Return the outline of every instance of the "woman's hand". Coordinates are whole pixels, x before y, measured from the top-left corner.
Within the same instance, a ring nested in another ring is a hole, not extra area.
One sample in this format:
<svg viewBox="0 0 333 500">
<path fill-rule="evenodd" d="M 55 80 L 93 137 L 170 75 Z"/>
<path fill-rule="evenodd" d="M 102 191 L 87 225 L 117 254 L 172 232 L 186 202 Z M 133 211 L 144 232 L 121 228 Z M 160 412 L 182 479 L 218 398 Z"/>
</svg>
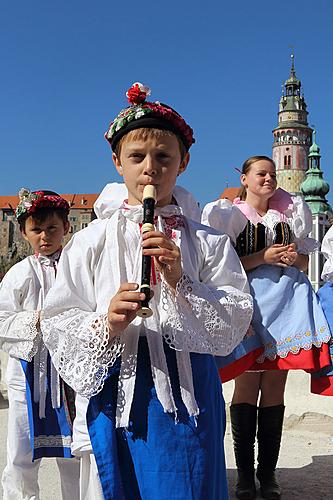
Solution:
<svg viewBox="0 0 333 500">
<path fill-rule="evenodd" d="M 142 248 L 143 255 L 149 255 L 154 258 L 156 267 L 163 276 L 165 280 L 171 287 L 175 289 L 177 284 L 183 273 L 181 262 L 181 257 L 180 248 L 170 239 L 163 233 L 159 231 L 150 231 L 142 234 Z"/>
<path fill-rule="evenodd" d="M 291 252 L 291 245 L 273 244 L 273 245 L 266 247 L 262 250 L 246 256 L 240 258 L 244 268 L 247 271 L 251 270 L 259 266 L 264 264 L 275 265 L 282 267 L 288 267 L 288 264 L 283 260 L 287 255 L 291 257 L 290 253 L 287 252 L 289 248 Z"/>
<path fill-rule="evenodd" d="M 139 285 L 135 283 L 123 283 L 120 287 L 118 291 L 111 300 L 108 309 L 108 317 L 110 336 L 112 338 L 120 335 L 133 320 L 136 316 L 136 312 L 139 308 L 141 304 L 141 301 L 145 299 L 145 294 L 138 291 L 137 292 Z"/>
<path fill-rule="evenodd" d="M 287 265 L 283 259 L 287 256 L 288 252 L 289 245 L 275 244 L 272 245 L 268 247 L 267 247 L 261 251 L 262 253 L 263 263 L 268 264 L 278 265 L 282 265 L 283 267 Z"/>
<path fill-rule="evenodd" d="M 281 258 L 281 264 L 282 264 L 287 267 L 292 266 L 294 265 L 297 259 L 298 255 L 297 251 L 296 250 L 296 245 L 293 243 L 289 245 L 287 250 Z"/>
</svg>

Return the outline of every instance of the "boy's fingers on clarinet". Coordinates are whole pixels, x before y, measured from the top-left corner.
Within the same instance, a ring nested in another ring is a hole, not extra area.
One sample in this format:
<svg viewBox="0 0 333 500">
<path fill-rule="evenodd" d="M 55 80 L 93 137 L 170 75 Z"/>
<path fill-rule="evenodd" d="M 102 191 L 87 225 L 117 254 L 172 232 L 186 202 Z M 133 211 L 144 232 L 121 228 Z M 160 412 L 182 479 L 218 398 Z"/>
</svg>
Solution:
<svg viewBox="0 0 333 500">
<path fill-rule="evenodd" d="M 178 248 L 174 242 L 170 239 L 168 238 L 162 233 L 157 234 L 153 233 L 145 233 L 141 244 L 143 248 L 146 248 L 155 247 L 173 249 L 174 247 Z M 148 235 L 150 236 L 145 236 Z"/>
<path fill-rule="evenodd" d="M 121 314 L 125 314 L 130 311 L 135 311 L 138 309 L 140 302 L 145 299 L 145 294 L 140 292 L 131 292 L 125 291 L 127 292 L 120 292 L 111 300 L 108 311 L 110 315 L 110 313 Z"/>
<path fill-rule="evenodd" d="M 157 238 L 155 237 L 161 238 L 165 238 L 165 234 L 160 231 L 148 231 L 144 233 L 142 233 L 142 239 L 143 241 L 151 238 Z"/>
<path fill-rule="evenodd" d="M 139 287 L 140 286 L 136 283 L 132 283 L 128 282 L 130 283 L 122 283 L 119 288 L 117 293 L 123 292 L 126 291 L 134 291 L 138 289 Z"/>
</svg>

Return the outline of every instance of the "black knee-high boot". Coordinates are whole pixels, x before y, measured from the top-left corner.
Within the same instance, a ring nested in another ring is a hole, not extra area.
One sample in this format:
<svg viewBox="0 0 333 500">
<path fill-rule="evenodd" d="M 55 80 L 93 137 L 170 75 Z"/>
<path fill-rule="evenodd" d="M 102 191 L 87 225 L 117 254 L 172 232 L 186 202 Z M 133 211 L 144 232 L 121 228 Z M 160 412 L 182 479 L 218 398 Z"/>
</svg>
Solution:
<svg viewBox="0 0 333 500">
<path fill-rule="evenodd" d="M 243 500 L 253 500 L 256 496 L 256 490 L 254 472 L 254 445 L 256 433 L 257 421 L 257 407 L 246 403 L 236 404 L 230 406 L 230 410 L 232 429 L 234 449 L 238 475 L 238 479 L 235 492 L 238 499 Z"/>
<path fill-rule="evenodd" d="M 280 447 L 282 432 L 284 413 L 285 408 L 284 405 L 278 405 L 276 406 L 259 408 L 258 415 L 258 431 L 257 435 L 258 443 L 258 459 L 257 476 L 260 482 L 262 497 L 268 500 L 279 500 L 281 496 L 281 489 L 275 477 L 275 471 L 278 459 Z"/>
</svg>

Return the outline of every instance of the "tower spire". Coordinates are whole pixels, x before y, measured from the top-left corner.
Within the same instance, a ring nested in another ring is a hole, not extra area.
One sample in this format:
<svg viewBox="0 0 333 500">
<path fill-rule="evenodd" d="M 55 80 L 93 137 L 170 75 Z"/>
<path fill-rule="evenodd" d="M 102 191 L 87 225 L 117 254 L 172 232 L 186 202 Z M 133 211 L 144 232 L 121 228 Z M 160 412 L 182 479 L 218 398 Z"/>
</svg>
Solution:
<svg viewBox="0 0 333 500">
<path fill-rule="evenodd" d="M 305 100 L 301 92 L 301 81 L 296 77 L 294 53 L 293 47 L 291 47 L 291 64 L 289 77 L 284 84 L 284 90 L 280 99 L 278 117 L 278 125 L 273 131 L 274 136 L 273 151 L 273 160 L 275 161 L 277 172 L 277 178 L 279 186 L 288 191 L 296 194 L 300 194 L 300 185 L 305 177 L 305 173 L 308 168 L 308 157 L 309 151 L 312 141 L 312 130 L 307 121 L 307 108 Z"/>
<path fill-rule="evenodd" d="M 324 180 L 322 171 L 320 167 L 320 149 L 316 142 L 316 132 L 314 128 L 313 133 L 313 142 L 309 151 L 309 167 L 306 173 L 305 178 L 301 185 L 300 189 L 313 214 L 332 212 L 332 209 L 327 201 L 326 196 L 330 189 L 329 184 Z"/>
<path fill-rule="evenodd" d="M 294 58 L 295 58 L 293 50 L 292 50 L 291 57 L 291 69 L 290 76 L 291 80 L 292 78 L 296 79 L 296 75 L 294 62 Z M 293 49 L 293 47 L 291 48 Z"/>
</svg>

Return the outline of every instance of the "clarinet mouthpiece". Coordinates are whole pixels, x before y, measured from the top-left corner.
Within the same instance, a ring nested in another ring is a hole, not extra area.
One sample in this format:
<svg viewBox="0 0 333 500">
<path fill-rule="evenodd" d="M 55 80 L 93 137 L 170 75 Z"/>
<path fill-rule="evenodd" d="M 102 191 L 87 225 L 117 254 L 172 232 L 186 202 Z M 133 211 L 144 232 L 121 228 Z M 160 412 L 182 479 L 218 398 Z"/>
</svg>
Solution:
<svg viewBox="0 0 333 500">
<path fill-rule="evenodd" d="M 143 196 L 143 200 L 150 198 L 156 201 L 156 195 L 157 197 L 156 188 L 154 185 L 147 185 L 144 187 Z"/>
</svg>

